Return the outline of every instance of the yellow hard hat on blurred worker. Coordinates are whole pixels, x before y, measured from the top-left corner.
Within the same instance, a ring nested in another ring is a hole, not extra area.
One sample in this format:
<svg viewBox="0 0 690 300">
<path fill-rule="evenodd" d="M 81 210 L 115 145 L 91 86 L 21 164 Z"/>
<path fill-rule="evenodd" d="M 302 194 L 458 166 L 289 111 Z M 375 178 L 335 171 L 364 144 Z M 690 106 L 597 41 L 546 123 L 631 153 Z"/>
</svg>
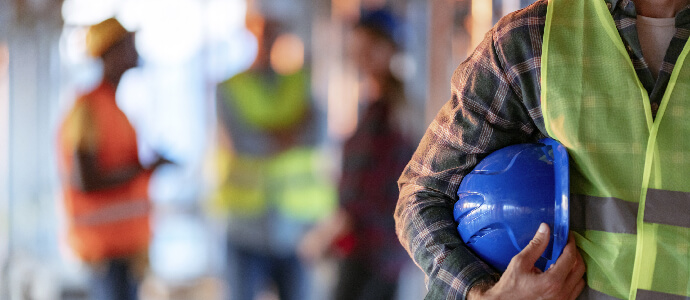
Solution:
<svg viewBox="0 0 690 300">
<path fill-rule="evenodd" d="M 97 24 L 90 26 L 87 32 L 86 39 L 86 51 L 89 56 L 94 57 L 101 57 L 109 49 L 114 45 L 125 37 L 130 33 L 114 18 L 110 18 Z"/>
</svg>

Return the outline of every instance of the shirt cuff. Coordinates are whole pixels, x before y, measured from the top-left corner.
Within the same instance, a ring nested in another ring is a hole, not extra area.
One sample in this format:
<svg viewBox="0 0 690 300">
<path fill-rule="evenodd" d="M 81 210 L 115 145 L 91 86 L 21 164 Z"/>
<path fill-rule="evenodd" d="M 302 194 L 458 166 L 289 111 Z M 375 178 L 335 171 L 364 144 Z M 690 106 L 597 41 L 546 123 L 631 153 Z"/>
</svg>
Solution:
<svg viewBox="0 0 690 300">
<path fill-rule="evenodd" d="M 428 292 L 425 299 L 457 299 L 464 300 L 471 287 L 477 284 L 487 284 L 492 285 L 500 279 L 500 274 L 478 258 L 468 249 L 464 247 L 459 247 L 449 253 L 436 273 L 429 276 Z"/>
</svg>

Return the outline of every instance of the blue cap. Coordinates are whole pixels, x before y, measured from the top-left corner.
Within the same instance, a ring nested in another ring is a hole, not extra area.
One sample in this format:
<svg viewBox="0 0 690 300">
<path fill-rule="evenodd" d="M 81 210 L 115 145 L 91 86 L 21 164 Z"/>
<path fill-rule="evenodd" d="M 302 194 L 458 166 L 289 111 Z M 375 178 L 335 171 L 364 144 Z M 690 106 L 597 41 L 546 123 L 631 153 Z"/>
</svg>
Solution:
<svg viewBox="0 0 690 300">
<path fill-rule="evenodd" d="M 567 149 L 555 140 L 547 138 L 541 140 L 537 143 L 512 145 L 493 152 L 481 161 L 469 174 L 464 177 L 457 194 L 459 198 L 454 207 L 454 218 L 458 224 L 457 229 L 464 243 L 477 254 L 480 258 L 500 271 L 504 271 L 513 257 L 529 244 L 542 222 L 548 224 L 551 229 L 551 236 L 548 247 L 534 265 L 543 271 L 556 261 L 567 243 L 569 228 L 569 170 Z"/>
</svg>

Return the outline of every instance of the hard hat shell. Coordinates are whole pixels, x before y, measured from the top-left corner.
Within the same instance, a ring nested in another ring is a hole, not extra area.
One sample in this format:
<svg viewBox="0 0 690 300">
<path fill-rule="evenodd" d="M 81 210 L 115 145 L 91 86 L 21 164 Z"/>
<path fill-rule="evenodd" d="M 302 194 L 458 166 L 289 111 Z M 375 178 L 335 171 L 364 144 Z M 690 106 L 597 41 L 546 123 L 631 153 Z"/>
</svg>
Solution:
<svg viewBox="0 0 690 300">
<path fill-rule="evenodd" d="M 457 229 L 464 243 L 482 259 L 500 271 L 504 271 L 512 258 L 528 245 L 542 222 L 547 223 L 551 229 L 551 237 L 547 249 L 534 265 L 543 271 L 553 264 L 561 253 L 567 242 L 569 226 L 569 177 L 568 156 L 565 147 L 553 139 L 545 138 L 538 143 L 513 145 L 495 151 L 482 160 L 463 180 L 457 193 L 459 198 L 454 207 L 454 218 L 458 224 Z"/>
<path fill-rule="evenodd" d="M 100 57 L 110 49 L 111 47 L 131 33 L 126 30 L 116 18 L 110 18 L 91 26 L 88 29 L 85 42 L 86 42 L 86 51 L 89 56 L 94 57 Z"/>
</svg>

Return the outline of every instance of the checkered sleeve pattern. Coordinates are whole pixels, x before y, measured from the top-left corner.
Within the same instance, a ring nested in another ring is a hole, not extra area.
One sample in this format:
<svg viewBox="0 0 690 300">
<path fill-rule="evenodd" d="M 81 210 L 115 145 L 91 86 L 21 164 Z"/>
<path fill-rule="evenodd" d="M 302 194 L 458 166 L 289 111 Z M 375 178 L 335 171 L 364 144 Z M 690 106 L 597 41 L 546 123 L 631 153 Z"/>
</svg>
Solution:
<svg viewBox="0 0 690 300">
<path fill-rule="evenodd" d="M 463 177 L 484 157 L 495 150 L 511 144 L 533 141 L 541 137 L 541 132 L 533 119 L 542 117 L 538 105 L 538 74 L 540 66 L 539 56 L 534 49 L 540 49 L 543 30 L 546 1 L 541 1 L 525 9 L 502 19 L 489 33 L 468 59 L 457 68 L 451 80 L 451 98 L 440 111 L 427 130 L 412 159 L 408 164 L 399 181 L 400 195 L 395 214 L 398 235 L 403 245 L 418 265 L 427 275 L 427 299 L 464 299 L 470 288 L 479 283 L 492 283 L 498 280 L 499 274 L 479 259 L 464 245 L 457 232 L 452 213 L 453 204 L 457 199 L 456 192 Z"/>
</svg>

